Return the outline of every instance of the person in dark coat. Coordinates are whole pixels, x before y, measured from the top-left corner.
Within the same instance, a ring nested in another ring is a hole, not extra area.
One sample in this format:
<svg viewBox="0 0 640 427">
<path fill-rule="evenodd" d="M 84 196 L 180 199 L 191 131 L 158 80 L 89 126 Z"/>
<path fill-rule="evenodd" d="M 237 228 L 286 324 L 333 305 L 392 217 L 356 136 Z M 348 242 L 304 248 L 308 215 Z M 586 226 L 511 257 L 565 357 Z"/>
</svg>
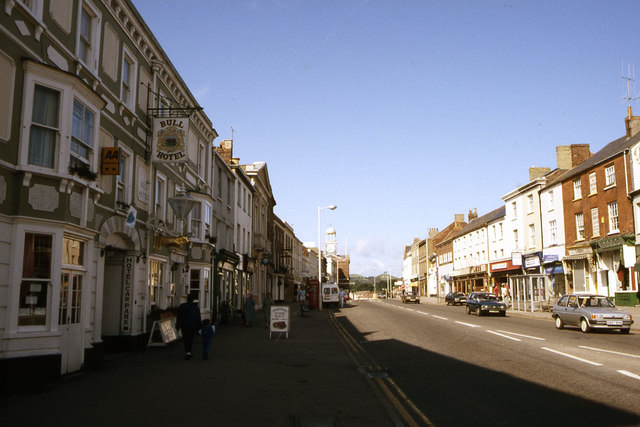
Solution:
<svg viewBox="0 0 640 427">
<path fill-rule="evenodd" d="M 194 336 L 201 327 L 201 321 L 200 310 L 198 306 L 194 301 L 194 295 L 189 293 L 187 302 L 180 305 L 178 309 L 176 324 L 176 329 L 181 329 L 185 351 L 185 359 L 187 360 L 192 357 L 192 348 Z"/>
</svg>

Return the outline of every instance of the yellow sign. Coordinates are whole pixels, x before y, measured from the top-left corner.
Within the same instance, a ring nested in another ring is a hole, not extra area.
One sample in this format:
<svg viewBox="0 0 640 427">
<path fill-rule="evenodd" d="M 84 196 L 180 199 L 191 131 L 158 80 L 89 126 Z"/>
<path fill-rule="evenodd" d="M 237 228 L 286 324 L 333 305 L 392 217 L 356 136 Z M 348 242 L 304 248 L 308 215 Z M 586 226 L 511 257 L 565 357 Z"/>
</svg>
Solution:
<svg viewBox="0 0 640 427">
<path fill-rule="evenodd" d="M 120 158 L 120 148 L 116 147 L 104 147 L 102 150 L 102 156 L 101 173 L 104 175 L 119 175 Z"/>
</svg>

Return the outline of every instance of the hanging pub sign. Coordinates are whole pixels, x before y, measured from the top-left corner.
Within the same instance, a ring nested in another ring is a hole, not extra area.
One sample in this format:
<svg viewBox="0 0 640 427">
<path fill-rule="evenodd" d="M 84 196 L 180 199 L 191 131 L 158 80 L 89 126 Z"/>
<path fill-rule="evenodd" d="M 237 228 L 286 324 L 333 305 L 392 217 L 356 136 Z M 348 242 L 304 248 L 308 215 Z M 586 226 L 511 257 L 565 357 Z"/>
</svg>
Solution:
<svg viewBox="0 0 640 427">
<path fill-rule="evenodd" d="M 181 117 L 179 118 L 154 118 L 153 154 L 153 162 L 160 163 L 187 163 L 186 142 L 186 138 L 189 122 L 189 117 Z"/>
</svg>

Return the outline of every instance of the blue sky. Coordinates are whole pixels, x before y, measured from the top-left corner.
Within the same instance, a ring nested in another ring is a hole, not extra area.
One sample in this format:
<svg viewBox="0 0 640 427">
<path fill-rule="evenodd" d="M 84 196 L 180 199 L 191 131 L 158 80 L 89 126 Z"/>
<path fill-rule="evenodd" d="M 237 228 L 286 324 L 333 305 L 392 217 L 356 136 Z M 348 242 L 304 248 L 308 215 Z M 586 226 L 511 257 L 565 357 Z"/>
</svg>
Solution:
<svg viewBox="0 0 640 427">
<path fill-rule="evenodd" d="M 235 0 L 203 1 L 133 0 L 134 4 L 221 136 L 214 143 L 230 138 L 234 127 L 234 154 L 243 163 L 266 160 L 276 200 L 275 214 L 292 225 L 302 242 L 317 241 L 317 207 L 335 204 L 339 209 L 322 211 L 322 235 L 329 224 L 336 229 L 340 253 L 350 253 L 352 273 L 368 275 L 387 271 L 400 276 L 404 246 L 416 237 L 425 238 L 430 228 L 444 229 L 456 215 L 476 208 L 480 216 L 502 205 L 502 195 L 527 182 L 529 166 L 556 167 L 555 146 L 576 143 L 589 143 L 593 152 L 624 134 L 626 84 L 622 77 L 640 66 L 638 47 L 640 28 L 634 21 L 640 6 L 635 0 L 561 1 L 298 0 Z"/>
</svg>

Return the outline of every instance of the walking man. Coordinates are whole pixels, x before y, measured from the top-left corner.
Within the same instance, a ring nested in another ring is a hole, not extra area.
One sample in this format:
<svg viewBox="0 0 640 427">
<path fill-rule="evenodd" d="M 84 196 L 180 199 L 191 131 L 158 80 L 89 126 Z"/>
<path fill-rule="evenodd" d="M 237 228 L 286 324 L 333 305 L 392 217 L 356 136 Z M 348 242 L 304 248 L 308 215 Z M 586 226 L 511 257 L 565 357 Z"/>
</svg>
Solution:
<svg viewBox="0 0 640 427">
<path fill-rule="evenodd" d="M 192 357 L 192 350 L 193 340 L 196 333 L 201 327 L 201 321 L 200 310 L 198 306 L 194 301 L 195 298 L 193 294 L 189 294 L 186 303 L 181 304 L 178 309 L 176 323 L 176 329 L 181 330 L 182 334 L 185 351 L 185 359 L 188 360 Z"/>
</svg>

